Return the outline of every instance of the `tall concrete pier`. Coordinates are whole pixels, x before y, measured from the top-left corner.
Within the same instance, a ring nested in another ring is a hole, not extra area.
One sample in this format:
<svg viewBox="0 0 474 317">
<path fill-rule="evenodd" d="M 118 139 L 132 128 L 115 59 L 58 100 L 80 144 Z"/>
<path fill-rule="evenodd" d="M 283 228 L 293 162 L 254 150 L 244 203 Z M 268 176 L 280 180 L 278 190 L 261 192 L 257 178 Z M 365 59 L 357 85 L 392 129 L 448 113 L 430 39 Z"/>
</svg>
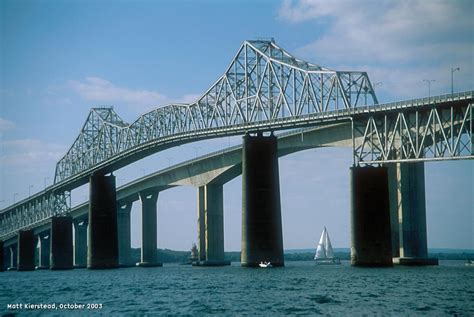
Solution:
<svg viewBox="0 0 474 317">
<path fill-rule="evenodd" d="M 21 271 L 34 270 L 35 268 L 35 243 L 34 235 L 32 230 L 20 230 L 18 234 L 18 241 L 17 264 L 17 270 Z"/>
<path fill-rule="evenodd" d="M 350 172 L 351 178 L 351 264 L 357 266 L 393 266 L 390 222 L 388 176 L 387 168 L 383 167 L 372 167 L 352 167 Z"/>
<path fill-rule="evenodd" d="M 140 192 L 140 198 L 142 205 L 142 237 L 141 260 L 137 265 L 147 267 L 160 266 L 163 264 L 158 262 L 157 245 L 157 201 L 159 193 L 158 191 L 154 192 Z"/>
<path fill-rule="evenodd" d="M 434 265 L 438 264 L 438 259 L 428 258 L 426 218 L 425 187 L 424 163 L 404 163 L 388 164 L 389 176 L 390 204 L 390 208 L 392 235 L 392 250 L 395 263 L 406 265 Z"/>
<path fill-rule="evenodd" d="M 115 183 L 115 175 L 106 176 L 98 174 L 95 174 L 90 177 L 90 193 L 89 216 L 89 237 L 87 267 L 91 269 L 97 269 L 114 268 L 118 267 L 118 247 L 117 224 L 116 196 Z"/>
<path fill-rule="evenodd" d="M 246 134 L 243 138 L 242 177 L 242 242 L 241 265 L 253 267 L 264 261 L 269 261 L 274 266 L 283 266 L 284 262 L 279 180 L 277 148 L 277 138 L 273 135 L 267 137 L 260 134 L 253 136 Z"/>
<path fill-rule="evenodd" d="M 51 250 L 50 269 L 55 270 L 73 269 L 73 242 L 72 221 L 72 217 L 68 216 L 62 216 L 60 217 L 53 217 L 51 224 Z"/>
<path fill-rule="evenodd" d="M 9 257 L 8 270 L 16 270 L 17 268 L 18 249 L 18 245 L 16 244 L 12 244 L 14 245 L 10 245 L 9 250 Z"/>
<path fill-rule="evenodd" d="M 3 259 L 4 261 L 2 262 L 3 268 L 4 270 L 8 270 L 11 266 L 12 262 L 11 248 L 10 246 L 4 246 L 3 249 L 3 254 L 4 258 Z M 5 245 L 5 243 L 3 244 Z"/>
<path fill-rule="evenodd" d="M 39 244 L 38 249 L 38 260 L 36 269 L 49 269 L 50 267 L 51 240 L 51 236 L 49 228 L 47 231 L 42 232 L 38 234 L 38 240 Z"/>
<path fill-rule="evenodd" d="M 195 265 L 213 266 L 230 265 L 230 262 L 224 260 L 224 233 L 223 210 L 223 184 L 208 184 L 198 188 L 198 227 L 199 261 Z"/>
<path fill-rule="evenodd" d="M 81 218 L 77 219 L 74 219 L 73 223 L 74 225 L 74 268 L 83 268 L 87 267 L 87 238 L 88 218 Z"/>
<path fill-rule="evenodd" d="M 197 205 L 198 215 L 197 219 L 198 225 L 198 253 L 199 251 L 198 258 L 199 262 L 204 262 L 206 259 L 206 235 L 205 228 L 206 230 L 205 217 L 205 186 L 199 186 L 197 192 Z"/>
<path fill-rule="evenodd" d="M 3 271 L 4 271 L 5 265 L 5 260 L 4 262 L 5 257 L 4 252 L 4 245 L 3 241 L 0 240 L 0 272 Z"/>
<path fill-rule="evenodd" d="M 133 204 L 131 201 L 130 203 L 120 204 L 117 210 L 117 225 L 118 235 L 119 257 L 119 266 L 124 267 L 134 266 L 133 265 L 131 257 L 131 217 L 131 209 Z"/>
</svg>

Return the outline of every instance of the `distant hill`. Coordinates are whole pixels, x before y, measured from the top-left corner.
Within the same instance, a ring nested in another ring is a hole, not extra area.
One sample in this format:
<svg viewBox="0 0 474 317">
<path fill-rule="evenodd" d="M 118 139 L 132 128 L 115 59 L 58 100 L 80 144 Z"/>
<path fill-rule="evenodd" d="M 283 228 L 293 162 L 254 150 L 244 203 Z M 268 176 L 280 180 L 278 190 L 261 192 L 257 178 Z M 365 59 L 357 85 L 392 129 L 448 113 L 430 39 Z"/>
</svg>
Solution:
<svg viewBox="0 0 474 317">
<path fill-rule="evenodd" d="M 441 260 L 459 260 L 474 259 L 474 250 L 462 249 L 429 249 L 429 257 L 437 258 Z M 190 251 L 179 251 L 167 249 L 158 249 L 158 257 L 160 262 L 167 263 L 184 263 L 189 261 Z M 312 261 L 314 257 L 315 249 L 290 249 L 285 251 L 285 261 Z M 350 260 L 350 252 L 349 248 L 334 248 L 334 255 L 342 260 Z M 238 262 L 240 261 L 240 251 L 231 251 L 229 252 L 225 252 L 225 258 L 227 261 Z M 132 258 L 135 263 L 140 261 L 140 248 L 132 248 Z"/>
</svg>

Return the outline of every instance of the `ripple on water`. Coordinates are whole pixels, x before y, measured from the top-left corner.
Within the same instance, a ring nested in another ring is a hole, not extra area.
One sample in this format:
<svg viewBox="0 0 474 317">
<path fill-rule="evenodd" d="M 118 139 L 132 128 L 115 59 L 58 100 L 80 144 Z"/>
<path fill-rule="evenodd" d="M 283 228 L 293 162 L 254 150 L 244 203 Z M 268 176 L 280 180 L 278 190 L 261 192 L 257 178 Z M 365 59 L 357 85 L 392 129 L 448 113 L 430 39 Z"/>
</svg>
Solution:
<svg viewBox="0 0 474 317">
<path fill-rule="evenodd" d="M 420 307 L 416 307 L 415 309 L 416 311 L 420 311 L 424 312 L 433 310 L 433 308 L 429 306 L 422 306 Z"/>
<path fill-rule="evenodd" d="M 310 300 L 315 302 L 319 304 L 336 303 L 338 303 L 338 301 L 330 296 L 326 295 L 316 294 L 312 294 L 314 295 L 310 295 L 309 298 Z"/>
<path fill-rule="evenodd" d="M 291 306 L 287 306 L 282 309 L 283 314 L 288 316 L 295 315 L 320 315 L 321 311 L 314 307 L 309 307 Z"/>
<path fill-rule="evenodd" d="M 361 295 L 361 297 L 368 298 L 377 298 L 381 295 L 373 293 L 372 293 L 363 293 L 365 294 Z"/>
<path fill-rule="evenodd" d="M 214 268 L 207 270 L 168 265 L 162 268 L 141 270 L 135 268 L 105 271 L 72 270 L 65 274 L 47 271 L 41 272 L 3 272 L 0 277 L 0 313 L 10 313 L 2 310 L 7 303 L 13 303 L 17 301 L 41 303 L 55 302 L 60 303 L 104 303 L 104 308 L 98 313 L 104 315 L 178 315 L 191 316 L 212 315 L 226 316 L 243 315 L 253 316 L 310 315 L 325 314 L 337 316 L 353 315 L 440 316 L 456 314 L 474 316 L 473 292 L 474 270 L 466 271 L 463 264 L 446 268 L 442 265 L 434 271 L 426 268 L 377 270 L 353 268 L 347 265 L 334 270 L 322 270 L 303 262 L 290 262 L 287 267 L 276 270 L 254 270 L 238 267 Z M 75 312 L 77 316 L 86 315 L 85 311 Z M 47 312 L 48 317 L 55 312 Z M 24 311 L 25 316 L 31 313 Z M 45 313 L 32 313 L 40 315 Z"/>
</svg>

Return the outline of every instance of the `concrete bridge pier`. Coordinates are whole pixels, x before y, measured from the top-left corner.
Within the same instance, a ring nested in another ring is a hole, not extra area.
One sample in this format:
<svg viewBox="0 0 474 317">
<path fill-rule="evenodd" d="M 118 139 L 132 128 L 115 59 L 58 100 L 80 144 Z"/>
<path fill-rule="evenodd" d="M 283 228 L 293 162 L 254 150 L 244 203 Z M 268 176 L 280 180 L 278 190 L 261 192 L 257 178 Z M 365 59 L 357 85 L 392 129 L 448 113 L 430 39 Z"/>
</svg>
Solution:
<svg viewBox="0 0 474 317">
<path fill-rule="evenodd" d="M 8 257 L 7 270 L 16 270 L 17 268 L 18 247 L 17 245 L 18 244 L 13 244 L 8 247 Z"/>
<path fill-rule="evenodd" d="M 266 136 L 260 134 L 253 136 L 246 134 L 243 138 L 242 173 L 242 241 L 241 266 L 256 267 L 263 261 L 269 261 L 274 266 L 284 266 L 281 212 L 277 144 L 277 139 L 274 135 Z"/>
<path fill-rule="evenodd" d="M 55 270 L 73 269 L 73 243 L 72 220 L 72 216 L 56 216 L 52 217 L 51 228 L 51 250 L 50 269 Z"/>
<path fill-rule="evenodd" d="M 5 256 L 4 245 L 3 241 L 0 240 L 0 272 L 4 271 L 5 267 Z"/>
<path fill-rule="evenodd" d="M 198 216 L 197 220 L 198 224 L 198 262 L 200 263 L 206 261 L 206 235 L 205 228 L 206 230 L 205 215 L 205 186 L 201 186 L 197 188 L 197 206 Z"/>
<path fill-rule="evenodd" d="M 3 248 L 2 246 L 3 256 L 3 260 L 0 264 L 2 265 L 2 268 L 3 270 L 7 270 L 11 267 L 12 257 L 10 249 L 10 246 L 5 246 L 5 242 L 3 242 Z"/>
<path fill-rule="evenodd" d="M 389 195 L 388 184 L 388 173 L 386 167 L 352 167 L 350 171 L 351 179 L 351 264 L 355 266 L 392 266 L 392 246 L 390 224 Z"/>
<path fill-rule="evenodd" d="M 50 235 L 50 231 L 49 229 L 46 231 L 42 232 L 38 234 L 37 243 L 38 246 L 37 251 L 37 264 L 36 269 L 49 269 L 50 267 L 50 255 L 51 249 L 50 240 L 51 242 Z"/>
<path fill-rule="evenodd" d="M 119 267 L 127 267 L 134 266 L 134 263 L 132 263 L 131 254 L 131 210 L 133 203 L 131 202 L 125 204 L 121 204 L 117 210 L 117 223 L 118 237 L 119 259 Z"/>
<path fill-rule="evenodd" d="M 78 219 L 74 219 L 73 223 L 74 227 L 74 268 L 87 268 L 87 240 L 88 222 L 88 218 L 80 218 Z"/>
<path fill-rule="evenodd" d="M 208 184 L 198 188 L 198 228 L 199 260 L 193 264 L 195 265 L 204 266 L 215 266 L 230 265 L 230 262 L 224 260 L 224 233 L 223 210 L 223 184 Z"/>
<path fill-rule="evenodd" d="M 115 183 L 115 176 L 111 175 L 107 176 L 99 174 L 93 174 L 90 178 L 90 193 L 89 216 L 88 247 L 87 268 L 92 269 L 105 269 L 118 267 L 118 248 L 116 194 Z"/>
<path fill-rule="evenodd" d="M 143 192 L 139 193 L 142 204 L 142 237 L 141 258 L 141 262 L 137 263 L 136 266 L 151 267 L 162 266 L 162 263 L 158 262 L 157 243 L 157 202 L 159 191 L 153 192 Z"/>
<path fill-rule="evenodd" d="M 423 161 L 418 163 L 404 163 L 388 164 L 389 175 L 390 207 L 392 235 L 393 260 L 395 264 L 406 265 L 438 265 L 438 259 L 428 257 L 426 218 L 425 187 L 424 165 Z"/>
<path fill-rule="evenodd" d="M 34 235 L 33 230 L 20 230 L 18 234 L 18 241 L 17 264 L 17 271 L 27 271 L 35 269 L 35 239 Z"/>
</svg>

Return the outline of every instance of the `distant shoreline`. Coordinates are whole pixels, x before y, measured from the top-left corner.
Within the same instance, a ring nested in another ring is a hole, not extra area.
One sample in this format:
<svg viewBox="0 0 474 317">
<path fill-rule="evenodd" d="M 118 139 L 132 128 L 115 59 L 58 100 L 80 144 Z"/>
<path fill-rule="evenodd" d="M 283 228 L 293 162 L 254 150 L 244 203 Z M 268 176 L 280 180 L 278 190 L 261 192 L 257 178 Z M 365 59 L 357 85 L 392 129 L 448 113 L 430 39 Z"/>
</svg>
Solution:
<svg viewBox="0 0 474 317">
<path fill-rule="evenodd" d="M 465 260 L 469 259 L 474 260 L 474 250 L 456 249 L 440 249 L 434 248 L 429 250 L 429 257 L 436 258 L 440 260 Z M 161 262 L 166 263 L 184 263 L 189 262 L 190 255 L 190 251 L 179 251 L 167 249 L 158 249 L 158 257 Z M 315 249 L 290 249 L 284 251 L 284 256 L 286 261 L 312 261 L 314 257 Z M 334 248 L 334 255 L 342 260 L 350 260 L 350 253 L 349 248 Z M 225 258 L 227 261 L 238 262 L 240 261 L 240 251 L 230 251 L 225 253 Z M 134 262 L 140 262 L 140 248 L 132 248 L 131 256 Z"/>
</svg>

